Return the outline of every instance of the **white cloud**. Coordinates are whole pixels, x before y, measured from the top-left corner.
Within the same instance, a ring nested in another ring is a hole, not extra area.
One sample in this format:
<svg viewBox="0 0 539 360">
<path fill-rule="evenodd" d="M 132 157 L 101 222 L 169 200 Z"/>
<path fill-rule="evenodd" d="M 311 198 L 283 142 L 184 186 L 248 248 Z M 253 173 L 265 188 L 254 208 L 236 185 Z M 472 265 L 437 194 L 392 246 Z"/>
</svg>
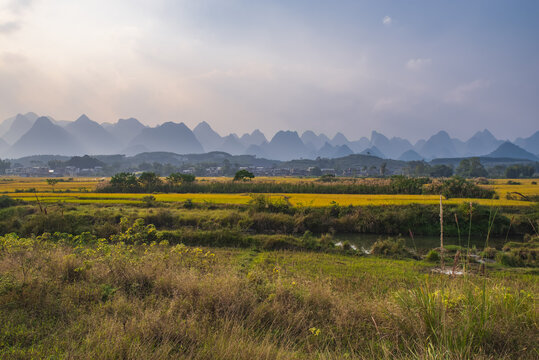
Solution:
<svg viewBox="0 0 539 360">
<path fill-rule="evenodd" d="M 387 26 L 391 25 L 392 21 L 392 18 L 390 16 L 386 16 L 382 19 L 382 23 Z"/>
<path fill-rule="evenodd" d="M 466 102 L 473 93 L 481 89 L 486 88 L 490 85 L 489 81 L 479 79 L 471 82 L 460 85 L 455 88 L 446 94 L 444 100 L 449 103 L 462 103 Z"/>
<path fill-rule="evenodd" d="M 432 62 L 430 58 L 417 58 L 415 59 L 410 59 L 406 64 L 406 69 L 414 71 L 418 71 L 431 65 Z"/>
</svg>

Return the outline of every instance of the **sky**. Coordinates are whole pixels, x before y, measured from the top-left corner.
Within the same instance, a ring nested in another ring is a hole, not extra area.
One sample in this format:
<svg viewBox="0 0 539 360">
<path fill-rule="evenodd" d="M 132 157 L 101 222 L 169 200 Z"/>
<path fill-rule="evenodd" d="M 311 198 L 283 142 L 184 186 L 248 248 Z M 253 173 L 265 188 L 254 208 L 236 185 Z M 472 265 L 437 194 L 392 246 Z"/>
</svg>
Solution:
<svg viewBox="0 0 539 360">
<path fill-rule="evenodd" d="M 322 132 L 331 136 L 340 131 L 353 141 L 374 131 L 415 141 L 445 129 L 452 136 L 467 140 L 474 132 L 487 128 L 498 138 L 511 139 L 528 136 L 539 129 L 539 0 L 456 0 L 448 1 L 426 0 L 339 0 L 54 0 L 0 0 L 0 119 L 31 111 L 60 120 L 74 120 L 83 113 L 98 122 L 113 122 L 120 118 L 135 117 L 145 124 L 154 125 L 167 121 L 184 122 L 191 128 L 205 120 L 221 134 L 250 132 L 257 128 L 270 135 L 281 129 Z"/>
</svg>

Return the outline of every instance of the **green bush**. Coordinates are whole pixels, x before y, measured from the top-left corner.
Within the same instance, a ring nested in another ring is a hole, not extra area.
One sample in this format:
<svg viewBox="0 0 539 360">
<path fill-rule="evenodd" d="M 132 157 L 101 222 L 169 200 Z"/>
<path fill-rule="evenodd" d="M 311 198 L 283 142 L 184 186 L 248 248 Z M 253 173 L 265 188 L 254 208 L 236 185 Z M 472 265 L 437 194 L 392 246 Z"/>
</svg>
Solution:
<svg viewBox="0 0 539 360">
<path fill-rule="evenodd" d="M 380 239 L 373 244 L 371 248 L 371 254 L 376 255 L 397 258 L 409 257 L 411 255 L 405 247 L 405 242 L 403 238 L 400 237 L 395 239 L 394 238 Z"/>
<path fill-rule="evenodd" d="M 439 262 L 440 260 L 440 254 L 435 250 L 433 249 L 429 251 L 424 259 L 430 262 Z"/>
</svg>

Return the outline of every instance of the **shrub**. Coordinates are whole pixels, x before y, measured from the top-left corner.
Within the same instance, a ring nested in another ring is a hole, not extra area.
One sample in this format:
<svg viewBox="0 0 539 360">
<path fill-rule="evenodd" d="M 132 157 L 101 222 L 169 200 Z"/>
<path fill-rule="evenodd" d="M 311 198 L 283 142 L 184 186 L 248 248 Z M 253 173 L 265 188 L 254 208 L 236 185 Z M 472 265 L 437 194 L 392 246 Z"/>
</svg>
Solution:
<svg viewBox="0 0 539 360">
<path fill-rule="evenodd" d="M 435 250 L 433 249 L 429 251 L 424 259 L 430 262 L 436 262 L 440 261 L 440 256 L 438 252 Z"/>
<path fill-rule="evenodd" d="M 6 195 L 2 195 L 1 197 L 0 195 L 0 209 L 1 209 L 13 206 L 17 204 L 17 201 Z"/>
<path fill-rule="evenodd" d="M 388 238 L 384 240 L 380 239 L 373 244 L 371 248 L 371 254 L 397 258 L 410 256 L 410 254 L 405 247 L 405 243 L 403 238 L 400 237 L 395 239 L 393 238 Z"/>
</svg>

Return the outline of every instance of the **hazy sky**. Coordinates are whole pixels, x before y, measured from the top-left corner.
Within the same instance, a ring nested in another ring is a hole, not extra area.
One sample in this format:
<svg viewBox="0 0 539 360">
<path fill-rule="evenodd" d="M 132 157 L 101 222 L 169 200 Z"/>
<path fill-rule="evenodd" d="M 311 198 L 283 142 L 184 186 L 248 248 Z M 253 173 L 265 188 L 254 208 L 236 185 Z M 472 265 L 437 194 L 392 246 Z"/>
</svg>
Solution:
<svg viewBox="0 0 539 360">
<path fill-rule="evenodd" d="M 21 112 L 32 111 L 64 120 L 75 120 L 82 112 L 100 123 L 133 116 L 150 125 L 171 121 L 183 121 L 191 128 L 204 119 L 222 134 L 233 132 L 241 133 L 258 128 L 270 135 L 278 129 L 311 130 L 330 134 L 341 131 L 351 139 L 369 135 L 372 130 L 416 140 L 444 129 L 454 136 L 466 139 L 475 131 L 488 128 L 499 138 L 526 136 L 539 129 L 539 1 L 535 0 L 370 1 L 348 0 L 330 1 L 298 0 L 0 0 L 0 120 Z"/>
</svg>

